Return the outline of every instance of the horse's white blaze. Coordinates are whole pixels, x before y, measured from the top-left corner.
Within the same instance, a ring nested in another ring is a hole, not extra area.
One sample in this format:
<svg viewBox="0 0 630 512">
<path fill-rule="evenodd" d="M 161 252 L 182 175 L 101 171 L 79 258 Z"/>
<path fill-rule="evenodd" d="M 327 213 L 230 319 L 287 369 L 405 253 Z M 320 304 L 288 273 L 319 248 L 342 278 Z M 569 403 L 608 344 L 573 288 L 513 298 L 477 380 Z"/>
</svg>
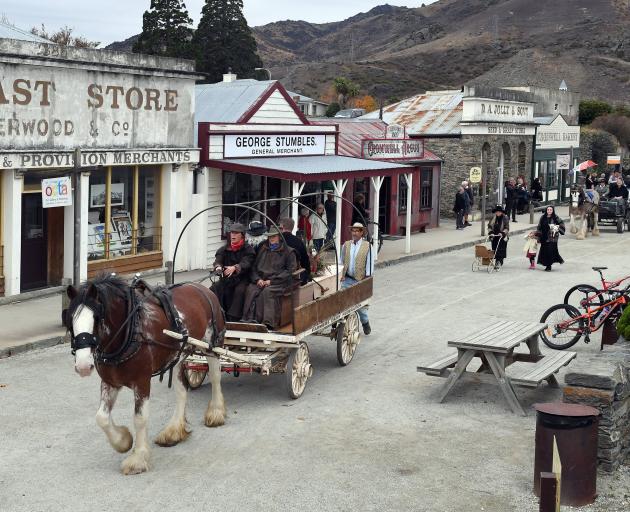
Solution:
<svg viewBox="0 0 630 512">
<path fill-rule="evenodd" d="M 94 325 L 94 312 L 88 307 L 84 305 L 78 309 L 73 318 L 73 330 L 76 335 L 83 333 L 93 333 Z M 91 348 L 84 348 L 76 351 L 75 360 L 75 371 L 82 377 L 86 377 L 90 375 L 94 367 L 94 361 Z"/>
</svg>

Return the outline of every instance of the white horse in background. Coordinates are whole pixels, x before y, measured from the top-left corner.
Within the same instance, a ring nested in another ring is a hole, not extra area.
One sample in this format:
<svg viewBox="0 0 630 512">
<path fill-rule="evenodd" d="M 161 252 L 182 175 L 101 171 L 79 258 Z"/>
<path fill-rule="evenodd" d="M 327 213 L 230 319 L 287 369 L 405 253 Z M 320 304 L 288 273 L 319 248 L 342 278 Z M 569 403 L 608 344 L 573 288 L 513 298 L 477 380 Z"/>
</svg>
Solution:
<svg viewBox="0 0 630 512">
<path fill-rule="evenodd" d="M 583 187 L 577 187 L 572 190 L 571 195 L 571 202 L 569 208 L 571 233 L 576 234 L 576 240 L 585 240 L 589 230 L 593 236 L 599 236 L 599 230 L 597 222 L 598 205 L 600 200 L 599 194 L 594 190 L 584 191 Z M 580 222 L 579 228 L 577 225 L 578 218 Z"/>
</svg>

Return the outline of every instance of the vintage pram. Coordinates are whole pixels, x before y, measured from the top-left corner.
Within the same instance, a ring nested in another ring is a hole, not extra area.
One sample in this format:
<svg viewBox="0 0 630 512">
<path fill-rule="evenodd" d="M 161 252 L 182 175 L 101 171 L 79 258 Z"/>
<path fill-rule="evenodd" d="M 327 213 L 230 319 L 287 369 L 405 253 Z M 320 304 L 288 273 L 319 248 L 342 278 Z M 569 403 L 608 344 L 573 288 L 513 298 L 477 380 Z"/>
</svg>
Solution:
<svg viewBox="0 0 630 512">
<path fill-rule="evenodd" d="M 495 235 L 491 234 L 487 236 L 484 244 L 478 244 L 474 246 L 475 254 L 475 258 L 472 264 L 472 271 L 481 271 L 485 266 L 488 273 L 501 271 L 500 270 L 502 266 L 495 260 L 495 253 L 491 248 L 490 242 L 493 237 L 502 235 Z M 504 239 L 500 239 L 498 243 L 505 243 Z"/>
</svg>

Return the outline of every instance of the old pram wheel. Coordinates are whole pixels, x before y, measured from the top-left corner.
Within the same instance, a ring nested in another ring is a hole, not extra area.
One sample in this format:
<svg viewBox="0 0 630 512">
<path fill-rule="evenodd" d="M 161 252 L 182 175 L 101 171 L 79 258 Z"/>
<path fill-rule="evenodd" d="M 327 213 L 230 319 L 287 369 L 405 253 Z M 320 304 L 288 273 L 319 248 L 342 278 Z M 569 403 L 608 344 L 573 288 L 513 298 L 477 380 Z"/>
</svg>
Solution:
<svg viewBox="0 0 630 512">
<path fill-rule="evenodd" d="M 194 370 L 186 368 L 184 371 L 184 375 L 191 389 L 195 389 L 199 388 L 202 384 L 208 372 L 199 370 Z"/>
<path fill-rule="evenodd" d="M 290 398 L 295 399 L 299 398 L 303 393 L 308 379 L 312 374 L 312 367 L 310 364 L 310 358 L 308 346 L 305 342 L 300 342 L 298 348 L 290 352 L 287 363 L 285 376 L 286 380 L 287 390 Z"/>
<path fill-rule="evenodd" d="M 353 312 L 344 319 L 344 322 L 337 325 L 337 359 L 340 366 L 347 366 L 352 360 L 357 347 L 360 342 L 360 322 L 357 312 Z"/>
<path fill-rule="evenodd" d="M 475 272 L 480 270 L 481 265 L 480 260 L 479 258 L 475 258 L 475 259 L 472 264 L 472 271 Z"/>
</svg>

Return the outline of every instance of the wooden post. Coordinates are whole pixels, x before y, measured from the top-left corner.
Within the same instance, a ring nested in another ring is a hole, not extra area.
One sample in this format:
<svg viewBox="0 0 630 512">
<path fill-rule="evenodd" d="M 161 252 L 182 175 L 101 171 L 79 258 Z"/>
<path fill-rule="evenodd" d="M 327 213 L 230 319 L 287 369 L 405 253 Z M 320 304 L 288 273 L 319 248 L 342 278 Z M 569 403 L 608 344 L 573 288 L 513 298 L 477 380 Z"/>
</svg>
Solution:
<svg viewBox="0 0 630 512">
<path fill-rule="evenodd" d="M 133 179 L 132 212 L 132 253 L 133 255 L 137 254 L 138 236 L 138 213 L 139 191 L 139 166 L 135 165 L 133 169 Z"/>
<path fill-rule="evenodd" d="M 406 221 L 406 233 L 405 254 L 411 254 L 411 224 L 412 202 L 412 191 L 413 175 L 414 174 L 410 173 L 405 174 L 405 179 L 407 183 L 407 198 Z"/>
<path fill-rule="evenodd" d="M 112 167 L 108 166 L 106 169 L 105 198 L 105 216 L 104 237 L 105 235 L 104 244 L 104 253 L 105 259 L 110 259 L 110 244 L 111 222 L 111 189 Z"/>
<path fill-rule="evenodd" d="M 378 226 L 380 205 L 380 189 L 385 178 L 382 176 L 371 177 L 371 181 L 374 192 L 374 197 L 372 203 L 372 212 L 373 230 L 372 237 L 373 239 L 372 250 L 373 257 L 376 262 L 378 255 L 378 245 L 380 226 Z"/>
<path fill-rule="evenodd" d="M 487 174 L 486 167 L 488 166 L 482 164 L 482 177 L 480 191 L 481 189 L 481 236 L 485 237 L 486 233 L 486 203 L 487 181 Z"/>
</svg>

